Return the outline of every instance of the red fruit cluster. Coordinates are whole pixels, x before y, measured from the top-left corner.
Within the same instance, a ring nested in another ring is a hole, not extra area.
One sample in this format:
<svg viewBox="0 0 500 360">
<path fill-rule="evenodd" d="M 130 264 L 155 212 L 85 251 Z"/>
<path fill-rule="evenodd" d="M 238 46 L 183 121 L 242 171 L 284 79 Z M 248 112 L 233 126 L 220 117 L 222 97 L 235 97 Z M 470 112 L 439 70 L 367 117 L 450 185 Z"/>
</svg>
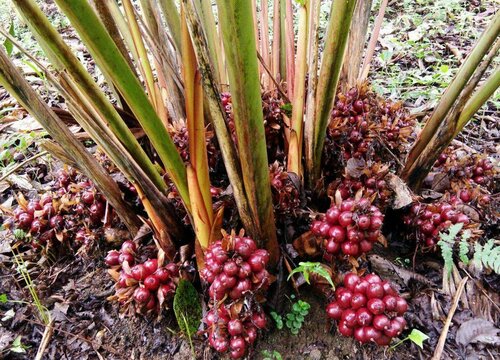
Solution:
<svg viewBox="0 0 500 360">
<path fill-rule="evenodd" d="M 328 128 L 328 140 L 325 149 L 325 155 L 333 152 L 338 154 L 338 149 L 344 160 L 348 160 L 352 157 L 379 160 L 385 150 L 379 151 L 381 142 L 398 156 L 405 151 L 405 145 L 409 140 L 414 131 L 415 121 L 399 102 L 395 104 L 381 99 L 366 86 L 358 88 L 352 88 L 345 94 L 338 94 L 331 116 L 331 121 Z M 331 156 L 333 160 L 339 161 Z M 393 159 L 388 158 L 391 162 Z"/>
<path fill-rule="evenodd" d="M 293 182 L 290 176 L 277 161 L 270 166 L 270 179 L 272 190 L 273 201 L 275 213 L 278 216 L 283 216 L 292 214 L 300 207 L 301 203 L 299 190 L 296 183 Z"/>
<path fill-rule="evenodd" d="M 204 320 L 208 327 L 209 343 L 217 352 L 225 352 L 229 350 L 232 358 L 237 359 L 243 357 L 256 338 L 258 329 L 263 329 L 266 324 L 266 316 L 259 304 L 251 307 L 244 305 L 245 311 L 228 311 L 228 309 L 237 307 L 241 310 L 239 304 L 250 299 L 254 300 L 255 292 L 266 291 L 270 283 L 270 275 L 266 269 L 269 259 L 269 253 L 263 249 L 258 249 L 254 241 L 242 233 L 238 235 L 225 235 L 222 241 L 215 242 L 207 250 L 205 257 L 205 267 L 201 272 L 202 277 L 209 285 L 209 296 L 212 301 L 212 308 L 207 314 Z"/>
<path fill-rule="evenodd" d="M 185 162 L 189 162 L 189 143 L 188 132 L 187 127 L 184 121 L 180 120 L 178 121 L 174 121 L 169 125 L 168 130 L 171 137 L 179 152 L 181 157 Z M 212 131 L 206 131 L 206 146 L 207 150 L 209 167 L 212 169 L 216 166 L 217 161 L 219 157 L 218 150 L 214 144 L 212 140 L 214 135 Z"/>
<path fill-rule="evenodd" d="M 231 359 L 239 359 L 245 356 L 249 347 L 257 340 L 258 330 L 266 327 L 267 320 L 265 314 L 260 306 L 248 313 L 242 312 L 236 314 L 222 304 L 217 309 L 213 308 L 206 314 L 204 321 L 208 329 L 208 337 L 210 346 L 218 352 L 223 353 L 229 351 Z"/>
<path fill-rule="evenodd" d="M 324 238 L 324 248 L 328 254 L 337 254 L 341 252 L 346 255 L 357 257 L 364 253 L 369 252 L 372 248 L 374 243 L 380 238 L 383 221 L 383 215 L 377 207 L 370 204 L 369 200 L 364 197 L 359 200 L 349 199 L 342 201 L 340 205 L 333 204 L 327 211 L 323 220 L 317 220 L 312 223 L 311 230 L 317 236 Z"/>
<path fill-rule="evenodd" d="M 179 269 L 176 264 L 170 263 L 163 267 L 159 266 L 157 259 L 149 259 L 142 263 L 134 265 L 137 248 L 136 244 L 131 240 L 123 242 L 120 250 L 113 250 L 108 253 L 105 259 L 106 264 L 116 270 L 120 270 L 116 285 L 116 292 L 115 297 L 119 302 L 128 304 L 133 303 L 137 312 L 158 311 L 165 300 L 173 298 L 179 276 Z"/>
<path fill-rule="evenodd" d="M 452 204 L 443 201 L 430 204 L 416 203 L 412 206 L 408 215 L 404 217 L 404 225 L 416 227 L 417 233 L 417 238 L 421 241 L 428 247 L 434 247 L 439 240 L 439 233 L 444 231 L 454 224 L 459 223 L 466 225 L 470 223 L 469 217 L 465 214 L 456 210 Z"/>
<path fill-rule="evenodd" d="M 201 272 L 202 278 L 210 284 L 209 291 L 210 298 L 217 301 L 221 300 L 226 296 L 234 301 L 242 298 L 245 292 L 250 291 L 254 292 L 261 289 L 266 290 L 270 283 L 270 278 L 266 267 L 269 260 L 269 253 L 263 249 L 258 249 L 255 243 L 251 238 L 242 236 L 231 236 L 226 249 L 224 249 L 222 241 L 215 242 L 208 249 L 205 256 L 205 267 Z"/>
<path fill-rule="evenodd" d="M 46 193 L 39 199 L 34 199 L 28 202 L 22 199 L 14 210 L 14 226 L 29 233 L 32 240 L 31 245 L 36 248 L 52 243 L 56 238 L 60 241 L 73 240 L 76 245 L 89 245 L 95 237 L 95 234 L 87 229 L 101 225 L 105 212 L 106 203 L 104 198 L 95 188 L 90 180 L 84 180 L 77 182 L 76 172 L 61 170 L 58 174 L 55 186 L 56 191 Z"/>
<path fill-rule="evenodd" d="M 333 197 L 336 191 L 338 190 L 343 200 L 354 197 L 358 191 L 362 191 L 364 197 L 371 198 L 375 195 L 375 199 L 374 202 L 381 205 L 382 207 L 386 205 L 391 195 L 391 191 L 384 179 L 389 171 L 389 167 L 379 162 L 372 164 L 364 169 L 362 174 L 356 177 L 347 173 L 339 183 L 339 181 L 335 181 L 330 184 L 328 188 L 328 193 Z"/>
<path fill-rule="evenodd" d="M 447 173 L 451 182 L 465 183 L 466 184 L 471 181 L 478 185 L 487 187 L 491 184 L 498 171 L 490 160 L 486 157 L 482 155 L 477 155 L 463 154 L 450 147 L 440 154 L 434 166 L 437 171 L 441 170 Z"/>
<path fill-rule="evenodd" d="M 381 346 L 388 345 L 394 337 L 399 336 L 406 326 L 406 322 L 403 316 L 408 308 L 407 302 L 397 294 L 388 281 L 382 281 L 376 274 L 371 274 L 361 277 L 353 273 L 349 273 L 344 277 L 343 286 L 337 288 L 335 294 L 335 300 L 327 306 L 326 311 L 329 318 L 337 321 L 338 331 L 344 336 L 349 337 L 354 336 L 354 338 L 362 343 L 374 342 Z"/>
</svg>

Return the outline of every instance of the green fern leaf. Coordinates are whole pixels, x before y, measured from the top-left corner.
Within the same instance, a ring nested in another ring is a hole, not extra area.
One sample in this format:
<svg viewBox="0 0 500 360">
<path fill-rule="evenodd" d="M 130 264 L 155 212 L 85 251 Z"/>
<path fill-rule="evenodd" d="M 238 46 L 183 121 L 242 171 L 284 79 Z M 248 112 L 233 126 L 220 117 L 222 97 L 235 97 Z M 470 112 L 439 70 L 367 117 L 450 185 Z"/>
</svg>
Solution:
<svg viewBox="0 0 500 360">
<path fill-rule="evenodd" d="M 463 264 L 466 265 L 468 264 L 470 260 L 469 259 L 467 255 L 468 255 L 469 249 L 469 245 L 467 241 L 464 241 L 462 240 L 459 245 L 459 257 Z"/>
<path fill-rule="evenodd" d="M 451 272 L 453 265 L 453 250 L 449 243 L 443 240 L 439 240 L 438 244 L 441 248 L 441 253 L 444 260 L 444 262 L 445 268 L 448 274 L 448 276 Z"/>
<path fill-rule="evenodd" d="M 476 243 L 474 247 L 474 251 L 473 264 L 476 268 L 480 270 L 482 269 L 482 265 L 481 263 L 483 247 L 478 243 Z"/>
</svg>

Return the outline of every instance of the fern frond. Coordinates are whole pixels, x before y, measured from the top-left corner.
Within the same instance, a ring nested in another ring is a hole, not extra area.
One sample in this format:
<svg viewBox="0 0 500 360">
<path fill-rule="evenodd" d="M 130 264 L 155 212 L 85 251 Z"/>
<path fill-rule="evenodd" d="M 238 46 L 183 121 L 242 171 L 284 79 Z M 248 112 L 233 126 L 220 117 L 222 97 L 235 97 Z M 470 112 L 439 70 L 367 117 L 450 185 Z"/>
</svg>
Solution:
<svg viewBox="0 0 500 360">
<path fill-rule="evenodd" d="M 490 269 L 496 273 L 500 275 L 500 246 L 495 246 L 495 239 L 490 239 L 486 244 L 482 245 L 478 243 L 475 243 L 473 260 L 472 261 L 475 268 L 479 270 Z"/>
</svg>

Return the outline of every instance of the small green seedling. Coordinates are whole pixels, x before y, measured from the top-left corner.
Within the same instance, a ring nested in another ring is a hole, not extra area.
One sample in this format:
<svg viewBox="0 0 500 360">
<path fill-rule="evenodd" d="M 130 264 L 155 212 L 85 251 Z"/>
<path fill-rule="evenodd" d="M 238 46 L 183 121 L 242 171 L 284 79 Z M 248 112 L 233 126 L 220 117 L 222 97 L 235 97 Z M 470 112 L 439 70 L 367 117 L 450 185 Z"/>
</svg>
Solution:
<svg viewBox="0 0 500 360">
<path fill-rule="evenodd" d="M 274 350 L 272 352 L 268 350 L 262 350 L 263 360 L 282 360 L 282 356 L 281 355 L 278 351 Z"/>
<path fill-rule="evenodd" d="M 332 280 L 330 275 L 327 270 L 323 267 L 321 263 L 317 262 L 300 262 L 298 267 L 297 267 L 291 271 L 287 279 L 288 281 L 295 273 L 302 273 L 303 276 L 308 285 L 310 282 L 310 274 L 315 274 L 320 276 L 327 280 L 330 285 L 334 288 L 335 287 Z"/>
<path fill-rule="evenodd" d="M 292 307 L 292 311 L 285 316 L 285 324 L 292 334 L 297 335 L 302 326 L 304 322 L 305 316 L 307 316 L 310 308 L 310 304 L 302 300 L 298 300 L 298 302 L 294 303 Z"/>
<path fill-rule="evenodd" d="M 423 349 L 423 342 L 430 338 L 426 334 L 417 329 L 413 329 L 409 335 L 405 338 L 394 345 L 389 349 L 393 350 L 400 345 L 405 341 L 410 340 L 422 349 Z"/>
<path fill-rule="evenodd" d="M 277 329 L 279 329 L 279 330 L 283 329 L 283 325 L 284 325 L 282 316 L 279 314 L 273 311 L 271 311 L 270 314 L 274 321 L 276 325 Z"/>
<path fill-rule="evenodd" d="M 16 337 L 12 343 L 9 349 L 11 352 L 18 353 L 26 353 L 26 349 L 30 348 L 29 347 L 29 346 L 22 344 L 21 340 L 22 340 L 20 335 Z"/>
</svg>

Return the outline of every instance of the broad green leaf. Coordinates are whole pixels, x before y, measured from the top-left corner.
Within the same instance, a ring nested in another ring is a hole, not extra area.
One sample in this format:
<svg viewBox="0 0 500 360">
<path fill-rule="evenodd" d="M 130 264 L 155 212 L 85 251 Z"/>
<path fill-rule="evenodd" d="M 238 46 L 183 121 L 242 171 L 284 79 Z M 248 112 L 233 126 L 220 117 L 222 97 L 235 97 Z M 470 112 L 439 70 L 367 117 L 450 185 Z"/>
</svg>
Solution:
<svg viewBox="0 0 500 360">
<path fill-rule="evenodd" d="M 421 348 L 423 348 L 423 342 L 428 339 L 429 339 L 429 336 L 417 329 L 413 329 L 411 333 L 408 335 L 408 339 L 410 339 L 410 340 Z"/>
<path fill-rule="evenodd" d="M 174 297 L 173 308 L 179 327 L 184 334 L 190 337 L 197 331 L 202 317 L 202 310 L 197 291 L 196 290 L 192 283 L 186 280 L 182 279 L 179 283 Z"/>
</svg>

